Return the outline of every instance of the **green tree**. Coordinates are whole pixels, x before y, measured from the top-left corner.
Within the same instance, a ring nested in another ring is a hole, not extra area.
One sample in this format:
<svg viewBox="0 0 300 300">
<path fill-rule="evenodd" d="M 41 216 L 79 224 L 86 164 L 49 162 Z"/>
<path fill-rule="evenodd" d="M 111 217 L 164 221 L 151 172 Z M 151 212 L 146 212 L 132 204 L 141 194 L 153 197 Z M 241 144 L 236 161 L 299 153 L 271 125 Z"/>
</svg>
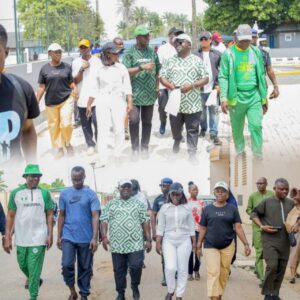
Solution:
<svg viewBox="0 0 300 300">
<path fill-rule="evenodd" d="M 205 1 L 209 6 L 205 13 L 204 22 L 206 29 L 212 31 L 216 30 L 230 34 L 235 30 L 240 23 L 247 23 L 252 26 L 257 19 L 260 28 L 267 28 L 282 24 L 283 22 L 296 21 L 300 20 L 300 7 L 299 0 L 266 0 L 262 1 L 254 0 L 242 0 L 238 1 L 234 0 L 207 0 Z"/>
<path fill-rule="evenodd" d="M 144 7 L 135 7 L 132 12 L 131 17 L 135 22 L 137 26 L 138 25 L 144 24 L 146 23 L 148 19 L 148 15 L 150 12 Z"/>
<path fill-rule="evenodd" d="M 4 174 L 4 173 L 1 169 L 0 172 L 0 191 L 4 191 L 7 187 L 7 185 L 6 185 L 4 180 L 2 178 Z"/>
<path fill-rule="evenodd" d="M 164 34 L 164 25 L 162 20 L 158 13 L 154 12 L 149 12 L 147 18 L 148 16 L 148 25 L 151 30 L 151 36 L 153 37 L 157 37 L 163 34 Z"/>
<path fill-rule="evenodd" d="M 34 0 L 18 0 L 18 7 L 19 17 L 25 31 L 24 34 L 25 39 L 34 40 L 40 40 L 42 46 L 47 47 L 47 39 L 49 39 L 49 43 L 56 42 L 60 43 L 64 47 L 76 47 L 79 39 L 87 38 L 93 41 L 96 37 L 99 38 L 104 32 L 104 24 L 99 14 L 94 12 L 91 8 L 88 0 L 48 0 L 48 32 L 47 34 L 46 1 Z"/>
<path fill-rule="evenodd" d="M 123 20 L 124 23 L 125 21 L 125 24 L 129 24 L 129 19 L 131 15 L 134 8 L 134 7 L 136 0 L 118 0 L 117 6 L 118 5 L 117 9 L 117 13 L 120 14 L 122 14 Z"/>
<path fill-rule="evenodd" d="M 60 188 L 65 187 L 65 185 L 63 179 L 57 178 L 56 177 L 55 181 L 52 182 L 51 185 L 52 188 Z"/>
</svg>

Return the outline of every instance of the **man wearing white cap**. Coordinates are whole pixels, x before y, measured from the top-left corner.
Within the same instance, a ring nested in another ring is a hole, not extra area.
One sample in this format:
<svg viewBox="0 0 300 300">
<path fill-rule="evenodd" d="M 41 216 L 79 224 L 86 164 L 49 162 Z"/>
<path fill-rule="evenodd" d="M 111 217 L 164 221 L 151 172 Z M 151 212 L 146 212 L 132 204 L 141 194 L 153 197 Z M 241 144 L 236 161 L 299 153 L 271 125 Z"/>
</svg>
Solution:
<svg viewBox="0 0 300 300">
<path fill-rule="evenodd" d="M 147 252 L 151 252 L 151 238 L 149 217 L 144 206 L 140 201 L 136 201 L 135 197 L 132 197 L 132 182 L 128 179 L 122 179 L 118 185 L 120 196 L 110 201 L 105 207 L 100 219 L 101 221 L 101 231 L 103 248 L 108 252 L 108 244 L 112 255 L 113 266 L 116 288 L 118 295 L 116 300 L 125 300 L 126 277 L 129 266 L 131 279 L 131 286 L 134 300 L 140 299 L 140 295 L 138 287 L 140 283 L 144 259 L 144 248 Z M 108 239 L 109 232 L 109 241 Z"/>
<path fill-rule="evenodd" d="M 160 73 L 160 82 L 171 91 L 179 87 L 181 91 L 181 99 L 178 115 L 170 115 L 171 128 L 174 141 L 173 150 L 174 153 L 179 153 L 180 143 L 182 139 L 182 128 L 185 123 L 187 135 L 187 144 L 189 156 L 192 161 L 197 160 L 196 155 L 199 131 L 200 119 L 202 108 L 200 90 L 201 87 L 208 83 L 208 74 L 205 69 L 201 58 L 191 53 L 191 48 L 192 42 L 190 37 L 186 34 L 181 34 L 176 36 L 174 42 L 177 54 L 171 58 L 164 64 Z"/>
<path fill-rule="evenodd" d="M 221 106 L 224 113 L 229 111 L 232 129 L 233 138 L 237 154 L 242 154 L 245 150 L 244 128 L 245 122 L 246 116 L 248 120 L 248 125 L 251 137 L 252 152 L 257 157 L 262 157 L 263 148 L 262 125 L 263 113 L 267 112 L 267 92 L 263 60 L 261 52 L 258 48 L 251 45 L 252 37 L 252 29 L 248 24 L 243 24 L 238 27 L 236 35 L 237 39 L 237 43 L 229 48 L 222 56 L 219 76 L 219 80 L 221 93 Z"/>
</svg>

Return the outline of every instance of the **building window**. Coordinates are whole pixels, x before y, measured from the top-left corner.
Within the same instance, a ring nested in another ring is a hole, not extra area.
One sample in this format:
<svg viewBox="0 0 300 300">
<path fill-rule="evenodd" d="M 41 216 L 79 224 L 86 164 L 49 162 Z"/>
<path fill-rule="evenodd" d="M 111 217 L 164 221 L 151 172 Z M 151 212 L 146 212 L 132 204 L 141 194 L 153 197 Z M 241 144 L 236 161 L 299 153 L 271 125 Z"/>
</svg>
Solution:
<svg viewBox="0 0 300 300">
<path fill-rule="evenodd" d="M 285 36 L 285 41 L 287 42 L 291 42 L 292 40 L 292 34 L 290 33 L 286 33 Z"/>
</svg>

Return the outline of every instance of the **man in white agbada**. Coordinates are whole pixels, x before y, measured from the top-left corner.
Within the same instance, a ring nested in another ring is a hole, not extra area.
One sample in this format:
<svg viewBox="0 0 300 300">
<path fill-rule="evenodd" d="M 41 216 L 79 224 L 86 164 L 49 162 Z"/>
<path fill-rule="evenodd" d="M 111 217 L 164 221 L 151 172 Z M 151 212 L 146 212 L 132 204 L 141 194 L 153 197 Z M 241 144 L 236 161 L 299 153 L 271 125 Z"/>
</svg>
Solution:
<svg viewBox="0 0 300 300">
<path fill-rule="evenodd" d="M 113 127 L 114 139 L 114 155 L 117 159 L 121 156 L 124 140 L 124 124 L 123 120 L 127 109 L 128 114 L 132 109 L 132 91 L 129 74 L 125 66 L 124 66 L 118 62 L 118 55 L 120 51 L 112 41 L 103 46 L 102 51 L 102 60 L 103 66 L 99 70 L 95 78 L 94 85 L 88 103 L 87 114 L 91 113 L 92 106 L 94 101 L 96 105 L 96 111 L 98 130 L 98 152 L 100 156 L 100 161 L 101 165 L 106 165 L 108 157 L 108 146 L 111 126 Z"/>
</svg>

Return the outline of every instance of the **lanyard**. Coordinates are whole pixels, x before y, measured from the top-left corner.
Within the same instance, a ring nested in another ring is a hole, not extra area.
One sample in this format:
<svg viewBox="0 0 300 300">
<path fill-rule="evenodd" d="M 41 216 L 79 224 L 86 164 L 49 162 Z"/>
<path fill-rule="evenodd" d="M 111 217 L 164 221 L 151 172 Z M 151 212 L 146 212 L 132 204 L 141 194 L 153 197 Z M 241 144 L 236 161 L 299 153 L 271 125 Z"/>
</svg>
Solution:
<svg viewBox="0 0 300 300">
<path fill-rule="evenodd" d="M 284 211 L 282 202 L 281 201 L 280 199 L 281 211 L 281 212 L 283 223 L 284 225 L 285 222 Z"/>
</svg>

